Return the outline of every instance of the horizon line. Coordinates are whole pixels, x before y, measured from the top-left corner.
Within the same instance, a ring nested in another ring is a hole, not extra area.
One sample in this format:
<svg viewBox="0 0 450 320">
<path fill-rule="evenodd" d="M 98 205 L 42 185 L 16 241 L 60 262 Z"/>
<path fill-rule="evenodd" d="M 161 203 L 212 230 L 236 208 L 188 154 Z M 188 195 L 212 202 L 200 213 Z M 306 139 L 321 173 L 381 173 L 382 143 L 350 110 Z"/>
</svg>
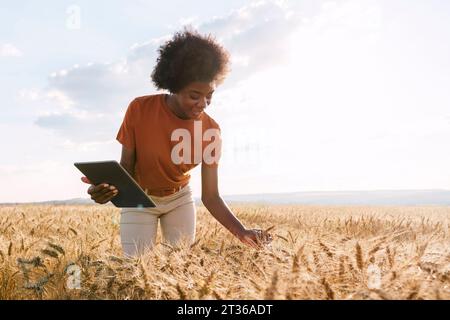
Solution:
<svg viewBox="0 0 450 320">
<path fill-rule="evenodd" d="M 315 191 L 300 191 L 278 192 L 249 193 L 243 194 L 224 194 L 220 196 L 224 197 L 248 196 L 267 195 L 282 195 L 302 193 L 342 193 L 373 192 L 414 192 L 439 191 L 450 192 L 450 189 L 437 188 L 435 189 L 376 189 L 354 190 L 337 190 Z M 60 200 L 56 199 L 48 200 L 33 201 L 23 202 L 0 202 L 0 205 L 29 204 L 35 203 L 50 202 L 61 202 L 79 199 L 88 200 L 91 198 L 87 197 L 77 197 L 75 198 L 68 198 Z M 193 198 L 201 199 L 201 196 L 196 196 Z"/>
</svg>

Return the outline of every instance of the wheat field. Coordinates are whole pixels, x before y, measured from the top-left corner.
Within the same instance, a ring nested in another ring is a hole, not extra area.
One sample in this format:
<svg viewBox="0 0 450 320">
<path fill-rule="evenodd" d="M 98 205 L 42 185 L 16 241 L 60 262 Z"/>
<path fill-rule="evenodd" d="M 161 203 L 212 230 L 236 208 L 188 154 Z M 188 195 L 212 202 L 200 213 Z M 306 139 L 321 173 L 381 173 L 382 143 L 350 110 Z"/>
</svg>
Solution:
<svg viewBox="0 0 450 320">
<path fill-rule="evenodd" d="M 138 258 L 127 258 L 122 255 L 120 244 L 119 209 L 109 205 L 73 206 L 41 206 L 21 205 L 0 207 L 0 299 L 446 299 L 450 299 L 450 207 L 436 207 L 280 206 L 257 204 L 236 204 L 229 207 L 247 227 L 266 229 L 271 228 L 274 240 L 270 246 L 258 251 L 242 244 L 220 225 L 202 206 L 198 207 L 196 242 L 192 245 L 171 246 L 161 243 L 160 233 L 155 247 Z"/>
</svg>

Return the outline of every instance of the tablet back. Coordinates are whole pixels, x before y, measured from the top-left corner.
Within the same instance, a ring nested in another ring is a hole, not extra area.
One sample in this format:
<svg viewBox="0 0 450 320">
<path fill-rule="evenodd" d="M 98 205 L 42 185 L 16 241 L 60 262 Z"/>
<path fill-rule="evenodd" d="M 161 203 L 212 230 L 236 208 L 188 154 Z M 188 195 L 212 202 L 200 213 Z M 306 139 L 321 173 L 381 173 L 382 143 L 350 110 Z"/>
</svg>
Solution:
<svg viewBox="0 0 450 320">
<path fill-rule="evenodd" d="M 73 164 L 95 185 L 105 183 L 115 186 L 119 192 L 111 201 L 116 207 L 156 207 L 155 203 L 151 199 L 125 169 L 115 160 L 108 160 L 106 161 L 84 162 L 77 162 Z"/>
</svg>

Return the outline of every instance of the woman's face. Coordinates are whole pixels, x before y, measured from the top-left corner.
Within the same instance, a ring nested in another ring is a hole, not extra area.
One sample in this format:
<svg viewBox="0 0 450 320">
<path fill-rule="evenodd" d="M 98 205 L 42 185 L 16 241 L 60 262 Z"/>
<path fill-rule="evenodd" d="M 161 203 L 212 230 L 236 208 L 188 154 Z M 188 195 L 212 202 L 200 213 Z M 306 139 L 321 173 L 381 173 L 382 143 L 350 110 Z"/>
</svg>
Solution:
<svg viewBox="0 0 450 320">
<path fill-rule="evenodd" d="M 180 111 L 189 119 L 199 119 L 204 110 L 211 102 L 212 96 L 214 92 L 215 88 L 214 83 L 198 82 L 192 82 L 181 90 L 175 95 L 177 104 Z"/>
</svg>

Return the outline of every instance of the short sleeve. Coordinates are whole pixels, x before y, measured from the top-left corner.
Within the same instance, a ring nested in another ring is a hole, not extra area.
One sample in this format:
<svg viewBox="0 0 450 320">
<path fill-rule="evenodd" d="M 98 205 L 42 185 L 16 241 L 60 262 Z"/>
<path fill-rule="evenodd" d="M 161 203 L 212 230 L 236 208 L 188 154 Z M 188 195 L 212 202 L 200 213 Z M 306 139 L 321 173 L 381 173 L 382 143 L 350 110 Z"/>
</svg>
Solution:
<svg viewBox="0 0 450 320">
<path fill-rule="evenodd" d="M 135 131 L 136 115 L 138 104 L 138 102 L 135 98 L 129 105 L 127 109 L 122 123 L 117 135 L 116 140 L 120 142 L 124 146 L 128 149 L 136 149 Z"/>
<path fill-rule="evenodd" d="M 205 131 L 203 139 L 204 139 L 204 143 L 203 158 L 202 162 L 205 166 L 215 168 L 219 167 L 219 162 L 221 157 L 222 149 L 222 142 L 221 131 L 220 127 L 216 122 L 214 127 L 209 129 Z"/>
</svg>

